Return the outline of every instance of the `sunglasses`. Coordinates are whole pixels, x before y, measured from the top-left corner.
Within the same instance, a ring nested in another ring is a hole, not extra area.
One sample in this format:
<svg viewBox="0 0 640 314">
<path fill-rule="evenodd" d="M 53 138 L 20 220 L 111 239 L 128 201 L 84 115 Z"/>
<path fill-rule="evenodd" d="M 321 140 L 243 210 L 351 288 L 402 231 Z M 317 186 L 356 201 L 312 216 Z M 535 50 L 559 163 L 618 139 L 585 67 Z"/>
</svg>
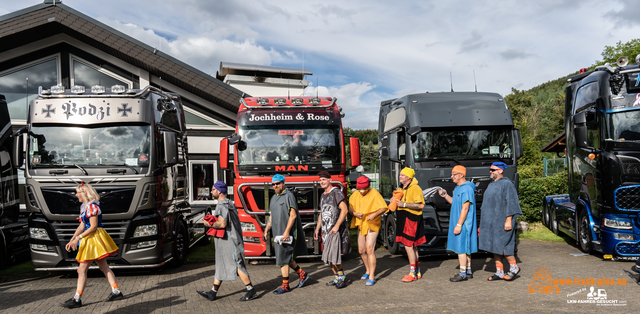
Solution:
<svg viewBox="0 0 640 314">
<path fill-rule="evenodd" d="M 276 182 L 271 184 L 272 186 L 276 186 L 282 184 L 282 182 Z"/>
<path fill-rule="evenodd" d="M 490 172 L 494 172 L 499 170 L 501 169 L 496 169 L 490 168 L 489 170 Z"/>
</svg>

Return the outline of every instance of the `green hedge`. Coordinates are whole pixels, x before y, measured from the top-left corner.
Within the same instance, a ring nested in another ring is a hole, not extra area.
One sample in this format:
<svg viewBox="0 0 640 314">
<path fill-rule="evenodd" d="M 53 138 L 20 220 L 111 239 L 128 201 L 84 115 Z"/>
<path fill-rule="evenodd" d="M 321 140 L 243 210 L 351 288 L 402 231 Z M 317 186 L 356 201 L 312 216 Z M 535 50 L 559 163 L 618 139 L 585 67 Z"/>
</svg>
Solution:
<svg viewBox="0 0 640 314">
<path fill-rule="evenodd" d="M 563 171 L 552 176 L 546 177 L 541 177 L 529 178 L 521 180 L 519 184 L 519 198 L 523 216 L 519 219 L 529 222 L 537 222 L 541 221 L 541 214 L 543 197 L 547 195 L 567 194 L 567 171 Z"/>
</svg>

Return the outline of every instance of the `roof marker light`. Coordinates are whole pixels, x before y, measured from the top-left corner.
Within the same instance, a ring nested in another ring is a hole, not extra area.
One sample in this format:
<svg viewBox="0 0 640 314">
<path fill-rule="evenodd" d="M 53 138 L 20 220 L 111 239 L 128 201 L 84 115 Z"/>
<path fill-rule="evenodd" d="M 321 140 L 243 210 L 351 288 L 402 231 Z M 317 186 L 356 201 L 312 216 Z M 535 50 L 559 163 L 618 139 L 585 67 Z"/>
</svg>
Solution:
<svg viewBox="0 0 640 314">
<path fill-rule="evenodd" d="M 292 100 L 292 104 L 295 105 L 303 105 L 304 100 L 301 98 L 295 98 L 293 99 Z"/>
<path fill-rule="evenodd" d="M 61 94 L 65 92 L 65 90 L 64 86 L 60 85 L 55 85 L 57 86 L 52 86 L 50 89 L 51 93 L 57 94 Z"/>
<path fill-rule="evenodd" d="M 278 98 L 274 100 L 275 105 L 286 105 L 286 99 L 282 98 Z"/>
<path fill-rule="evenodd" d="M 121 85 L 114 85 L 112 86 L 111 87 L 111 93 L 115 93 L 117 94 L 124 93 L 125 91 L 125 87 Z"/>
<path fill-rule="evenodd" d="M 107 89 L 103 86 L 99 85 L 95 85 L 91 87 L 91 93 L 97 94 L 101 94 L 105 92 L 106 90 Z"/>
<path fill-rule="evenodd" d="M 309 104 L 314 105 L 319 105 L 321 103 L 321 99 L 316 97 L 317 98 L 310 98 L 309 100 Z"/>
<path fill-rule="evenodd" d="M 255 102 L 259 105 L 264 106 L 269 104 L 269 99 L 265 98 L 260 98 Z"/>
<path fill-rule="evenodd" d="M 81 94 L 85 93 L 85 87 L 83 86 L 77 85 L 73 85 L 75 86 L 71 87 L 70 92 L 76 94 Z"/>
</svg>

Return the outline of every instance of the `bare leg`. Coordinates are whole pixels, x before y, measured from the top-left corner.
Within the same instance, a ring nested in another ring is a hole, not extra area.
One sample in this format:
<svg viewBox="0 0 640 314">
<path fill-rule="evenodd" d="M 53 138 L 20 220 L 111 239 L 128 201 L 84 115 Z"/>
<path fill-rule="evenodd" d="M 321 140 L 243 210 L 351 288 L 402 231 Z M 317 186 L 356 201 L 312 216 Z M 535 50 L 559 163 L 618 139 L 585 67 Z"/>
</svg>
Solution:
<svg viewBox="0 0 640 314">
<path fill-rule="evenodd" d="M 96 260 L 97 265 L 98 265 L 100 270 L 104 273 L 110 284 L 111 285 L 112 285 L 117 282 L 116 281 L 115 275 L 108 265 L 106 259 Z"/>
<path fill-rule="evenodd" d="M 367 270 L 368 268 L 369 277 L 371 280 L 375 280 L 375 273 L 377 261 L 376 259 L 375 250 L 376 241 L 379 233 L 375 232 L 369 231 L 366 237 L 366 255 L 368 259 L 368 265 Z"/>
<path fill-rule="evenodd" d="M 366 273 L 370 275 L 371 277 L 371 267 L 368 256 L 367 252 L 366 241 L 366 236 L 364 236 L 359 234 L 358 237 L 358 250 L 366 269 Z"/>
<path fill-rule="evenodd" d="M 511 263 L 515 263 L 516 261 L 516 259 L 514 255 L 509 255 L 511 256 L 505 256 L 508 262 Z"/>
<path fill-rule="evenodd" d="M 89 267 L 92 263 L 93 262 L 87 262 L 83 263 L 79 263 L 78 269 L 77 270 L 78 276 L 77 287 L 77 291 L 83 291 L 86 285 L 87 278 L 87 274 Z"/>
<path fill-rule="evenodd" d="M 297 265 L 294 260 L 290 265 L 286 265 L 281 267 L 281 271 L 282 277 L 288 277 L 289 273 L 290 266 L 294 268 L 297 266 Z"/>
<path fill-rule="evenodd" d="M 405 250 L 406 250 L 409 261 L 411 265 L 415 264 L 415 263 L 417 259 L 417 254 L 415 246 L 410 246 L 412 247 L 405 246 Z"/>
<path fill-rule="evenodd" d="M 467 255 L 465 254 L 458 254 L 458 256 L 459 264 L 462 270 L 463 267 L 466 268 L 467 262 Z"/>
<path fill-rule="evenodd" d="M 335 265 L 335 264 L 330 263 L 330 267 L 334 273 L 335 274 L 337 274 L 342 268 L 342 264 Z"/>
<path fill-rule="evenodd" d="M 237 271 L 240 278 L 245 285 L 249 285 L 251 282 L 250 278 L 248 274 L 246 274 L 239 269 Z M 219 282 L 218 284 L 220 284 Z"/>
</svg>

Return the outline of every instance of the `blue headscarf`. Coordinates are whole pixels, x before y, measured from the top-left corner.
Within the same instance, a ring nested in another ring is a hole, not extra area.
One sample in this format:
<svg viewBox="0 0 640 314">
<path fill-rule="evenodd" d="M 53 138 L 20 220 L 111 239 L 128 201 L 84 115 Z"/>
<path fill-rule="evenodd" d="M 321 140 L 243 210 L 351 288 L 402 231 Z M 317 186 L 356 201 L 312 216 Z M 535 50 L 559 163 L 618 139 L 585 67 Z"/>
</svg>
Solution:
<svg viewBox="0 0 640 314">
<path fill-rule="evenodd" d="M 280 182 L 284 183 L 285 182 L 285 178 L 284 176 L 280 174 L 277 174 L 272 177 L 272 183 L 276 182 Z"/>
<path fill-rule="evenodd" d="M 214 184 L 214 188 L 215 188 L 221 193 L 225 195 L 227 195 L 227 186 L 225 182 L 221 181 L 216 181 Z"/>
<path fill-rule="evenodd" d="M 502 170 L 506 170 L 504 169 L 508 168 L 508 165 L 503 162 L 495 162 L 491 165 L 499 168 L 501 168 Z"/>
</svg>

